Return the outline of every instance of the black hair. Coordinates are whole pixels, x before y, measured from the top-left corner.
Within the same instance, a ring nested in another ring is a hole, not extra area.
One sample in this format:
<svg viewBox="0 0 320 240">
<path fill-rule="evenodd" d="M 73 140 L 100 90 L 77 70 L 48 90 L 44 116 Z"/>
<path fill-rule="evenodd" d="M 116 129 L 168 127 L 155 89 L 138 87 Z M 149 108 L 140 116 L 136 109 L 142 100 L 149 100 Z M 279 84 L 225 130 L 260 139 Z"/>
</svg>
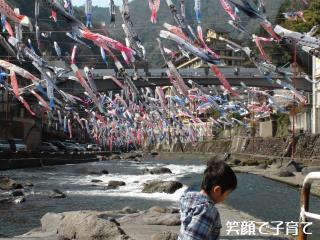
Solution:
<svg viewBox="0 0 320 240">
<path fill-rule="evenodd" d="M 222 161 L 209 161 L 205 170 L 201 186 L 201 189 L 205 191 L 208 194 L 210 194 L 212 187 L 216 186 L 220 186 L 222 190 L 222 193 L 229 190 L 235 190 L 237 186 L 237 178 L 234 172 L 230 167 L 229 165 Z"/>
</svg>

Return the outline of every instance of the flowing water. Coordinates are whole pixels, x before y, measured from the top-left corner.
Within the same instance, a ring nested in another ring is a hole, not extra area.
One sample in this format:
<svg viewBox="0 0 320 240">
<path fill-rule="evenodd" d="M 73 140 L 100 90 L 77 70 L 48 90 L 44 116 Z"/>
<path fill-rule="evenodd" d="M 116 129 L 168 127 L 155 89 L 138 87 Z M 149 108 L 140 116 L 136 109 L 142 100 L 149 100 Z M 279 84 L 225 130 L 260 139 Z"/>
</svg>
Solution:
<svg viewBox="0 0 320 240">
<path fill-rule="evenodd" d="M 22 234 L 40 225 L 39 219 L 47 212 L 60 212 L 76 210 L 112 210 L 121 209 L 127 206 L 139 209 L 146 209 L 152 206 L 178 206 L 179 197 L 187 187 L 198 190 L 201 182 L 202 173 L 205 168 L 205 162 L 194 157 L 182 160 L 146 160 L 142 163 L 123 161 L 109 161 L 74 165 L 54 166 L 39 168 L 13 170 L 2 172 L 0 174 L 8 176 L 20 182 L 32 181 L 34 187 L 27 189 L 26 203 L 14 205 L 0 205 L 0 236 L 12 236 Z M 282 184 L 251 174 L 238 174 L 238 188 L 230 196 L 226 203 L 234 208 L 248 213 L 265 221 L 298 221 L 299 211 L 299 191 Z M 140 193 L 144 183 L 151 180 L 177 180 L 183 183 L 184 187 L 173 194 L 158 193 L 150 194 Z M 143 168 L 152 168 L 157 166 L 168 167 L 174 173 L 161 175 L 142 175 Z M 66 199 L 49 199 L 48 195 L 52 189 L 59 189 L 68 195 Z M 109 190 L 105 188 L 109 180 L 119 180 L 127 183 L 116 190 Z M 313 212 L 320 212 L 319 199 L 312 196 L 311 204 Z M 105 169 L 109 170 L 109 175 L 91 175 L 87 173 L 93 169 L 98 170 Z M 92 183 L 91 179 L 98 179 L 104 181 L 100 183 Z M 314 226 L 311 230 L 315 233 L 320 232 Z M 318 234 L 309 239 L 320 239 Z M 0 197 L 9 193 L 1 192 Z"/>
</svg>

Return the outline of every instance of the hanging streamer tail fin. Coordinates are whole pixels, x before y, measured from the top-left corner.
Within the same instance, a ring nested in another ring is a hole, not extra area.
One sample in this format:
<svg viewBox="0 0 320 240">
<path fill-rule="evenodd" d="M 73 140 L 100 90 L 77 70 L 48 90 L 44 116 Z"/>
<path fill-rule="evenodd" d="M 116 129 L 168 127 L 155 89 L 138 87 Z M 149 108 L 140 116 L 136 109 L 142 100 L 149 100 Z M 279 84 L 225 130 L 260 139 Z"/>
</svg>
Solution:
<svg viewBox="0 0 320 240">
<path fill-rule="evenodd" d="M 71 64 L 75 64 L 75 60 L 76 56 L 77 45 L 74 45 L 72 52 L 71 59 Z"/>
<path fill-rule="evenodd" d="M 151 17 L 151 22 L 155 24 L 157 21 L 156 17 L 157 19 L 157 13 L 155 7 L 152 8 Z"/>
<path fill-rule="evenodd" d="M 201 22 L 201 14 L 200 10 L 195 10 L 196 18 L 198 24 L 202 23 Z"/>
<path fill-rule="evenodd" d="M 32 24 L 30 20 L 27 16 L 21 15 L 19 15 L 18 18 L 20 19 L 20 23 L 24 26 L 28 27 L 32 26 Z"/>
<path fill-rule="evenodd" d="M 101 56 L 105 64 L 107 65 L 108 63 L 105 51 L 101 46 L 100 49 Z"/>
<path fill-rule="evenodd" d="M 202 29 L 200 25 L 198 25 L 197 30 L 198 38 L 200 41 L 204 49 L 206 49 L 214 58 L 219 59 L 220 59 L 220 55 L 217 54 L 209 48 L 205 42 L 203 37 L 203 33 Z"/>
<path fill-rule="evenodd" d="M 20 101 L 27 110 L 32 116 L 35 116 L 36 115 L 31 109 L 30 105 L 20 96 L 20 100 L 19 98 Z"/>
<path fill-rule="evenodd" d="M 47 102 L 37 93 L 33 90 L 29 91 L 38 99 L 43 106 L 44 108 L 45 106 L 45 109 L 49 111 L 50 109 L 50 108 Z"/>
<path fill-rule="evenodd" d="M 14 93 L 16 97 L 23 105 L 28 111 L 30 114 L 34 116 L 35 114 L 31 109 L 29 105 L 20 95 L 18 83 L 15 72 L 11 70 L 10 71 L 11 85 Z"/>
<path fill-rule="evenodd" d="M 273 29 L 273 27 L 271 23 L 267 21 L 264 21 L 259 24 L 265 29 L 265 31 L 269 33 L 269 34 L 275 41 L 280 42 L 281 38 L 277 35 Z"/>
<path fill-rule="evenodd" d="M 17 98 L 18 100 L 20 96 L 20 95 L 18 83 L 15 72 L 11 70 L 10 69 L 10 73 L 11 85 L 14 93 Z"/>
<path fill-rule="evenodd" d="M 210 68 L 214 74 L 218 77 L 221 83 L 228 92 L 229 90 L 229 93 L 234 97 L 239 95 L 237 93 L 233 91 L 231 86 L 227 80 L 217 67 L 218 66 L 216 66 L 212 64 L 210 64 Z"/>
<path fill-rule="evenodd" d="M 262 58 L 268 62 L 270 62 L 270 60 L 265 52 L 263 48 L 259 37 L 255 37 L 254 40 L 257 47 L 259 51 Z"/>
<path fill-rule="evenodd" d="M 68 127 L 69 137 L 71 140 L 73 136 L 72 133 L 72 126 L 71 121 L 72 120 L 68 119 Z"/>
<path fill-rule="evenodd" d="M 229 0 L 220 0 L 220 2 L 222 6 L 225 11 L 230 17 L 234 22 L 237 18 L 238 18 L 234 12 L 233 11 L 228 1 Z"/>
<path fill-rule="evenodd" d="M 148 0 L 149 8 L 151 12 L 154 6 L 153 1 L 152 0 Z"/>
<path fill-rule="evenodd" d="M 55 22 L 57 22 L 57 12 L 56 12 L 52 10 L 51 13 L 50 19 L 51 19 Z"/>
<path fill-rule="evenodd" d="M 14 33 L 12 28 L 9 22 L 7 20 L 5 23 L 5 28 L 9 34 L 10 36 L 14 36 Z"/>
</svg>

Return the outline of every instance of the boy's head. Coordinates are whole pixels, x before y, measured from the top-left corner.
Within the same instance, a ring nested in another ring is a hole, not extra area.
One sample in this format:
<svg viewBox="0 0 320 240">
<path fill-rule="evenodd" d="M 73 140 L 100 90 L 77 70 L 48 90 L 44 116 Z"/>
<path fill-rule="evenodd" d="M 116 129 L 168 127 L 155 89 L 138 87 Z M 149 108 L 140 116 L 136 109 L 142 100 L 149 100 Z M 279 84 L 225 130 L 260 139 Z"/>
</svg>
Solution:
<svg viewBox="0 0 320 240">
<path fill-rule="evenodd" d="M 204 172 L 203 180 L 201 185 L 201 189 L 216 203 L 223 202 L 231 192 L 236 189 L 237 185 L 237 180 L 236 176 L 234 172 L 225 162 L 221 161 L 210 161 L 207 166 Z"/>
</svg>

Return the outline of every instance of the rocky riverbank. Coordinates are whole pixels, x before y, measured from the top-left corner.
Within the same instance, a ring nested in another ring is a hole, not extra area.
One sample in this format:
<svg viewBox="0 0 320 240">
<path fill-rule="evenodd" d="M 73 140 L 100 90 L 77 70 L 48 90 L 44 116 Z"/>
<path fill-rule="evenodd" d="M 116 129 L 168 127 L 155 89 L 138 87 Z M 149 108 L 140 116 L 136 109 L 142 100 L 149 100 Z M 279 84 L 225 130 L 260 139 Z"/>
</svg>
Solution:
<svg viewBox="0 0 320 240">
<path fill-rule="evenodd" d="M 121 210 L 100 212 L 96 211 L 82 211 L 58 213 L 48 213 L 41 218 L 41 226 L 23 235 L 12 238 L 0 238 L 4 240 L 10 239 L 13 240 L 37 240 L 41 239 L 48 240 L 72 239 L 83 240 L 96 240 L 100 239 L 111 240 L 129 240 L 133 239 L 140 240 L 176 240 L 179 232 L 180 224 L 180 219 L 179 210 L 174 208 L 163 208 L 155 206 L 147 210 L 141 211 L 127 207 Z M 246 222 L 252 221 L 256 222 L 256 229 L 260 226 L 258 222 L 264 222 L 245 213 L 232 209 L 225 205 L 221 204 L 218 207 L 222 219 L 222 229 L 221 233 L 222 239 L 235 239 L 236 234 L 233 231 L 229 236 L 227 233 L 227 221 Z M 277 240 L 284 239 L 292 239 L 284 237 L 276 237 L 271 235 L 269 237 L 264 235 L 263 239 Z M 259 236 L 258 231 L 255 236 Z"/>
</svg>

